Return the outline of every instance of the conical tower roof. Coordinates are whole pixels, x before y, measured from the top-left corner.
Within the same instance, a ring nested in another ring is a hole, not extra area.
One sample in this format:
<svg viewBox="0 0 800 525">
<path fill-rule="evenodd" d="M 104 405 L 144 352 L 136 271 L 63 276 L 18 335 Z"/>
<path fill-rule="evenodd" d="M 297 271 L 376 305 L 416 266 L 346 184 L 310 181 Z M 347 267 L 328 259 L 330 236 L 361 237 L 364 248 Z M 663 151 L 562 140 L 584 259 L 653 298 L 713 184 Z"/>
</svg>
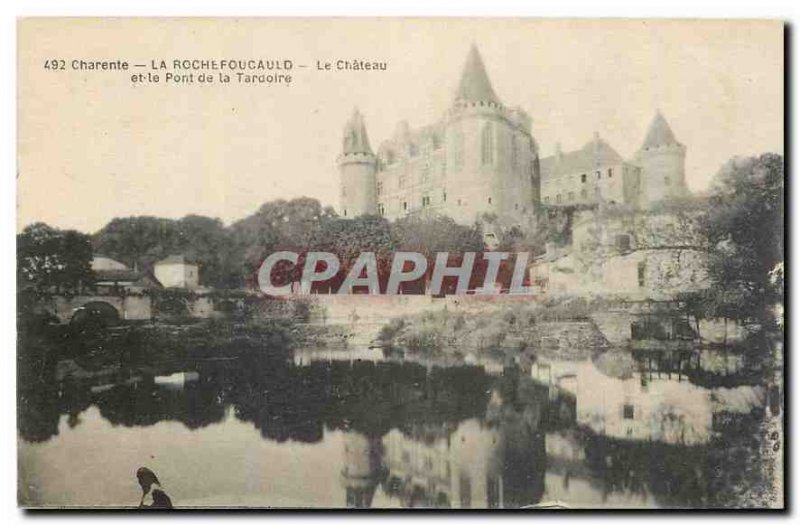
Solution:
<svg viewBox="0 0 800 525">
<path fill-rule="evenodd" d="M 456 101 L 473 102 L 490 102 L 499 103 L 487 74 L 480 54 L 474 43 L 470 49 L 455 96 Z"/>
<path fill-rule="evenodd" d="M 681 144 L 676 139 L 674 134 L 662 113 L 658 111 L 651 122 L 645 139 L 641 149 L 645 150 L 667 145 L 677 145 Z"/>
<path fill-rule="evenodd" d="M 360 153 L 372 154 L 372 153 L 363 117 L 360 113 L 357 108 L 354 108 L 353 114 L 345 126 L 343 140 L 343 154 Z"/>
</svg>

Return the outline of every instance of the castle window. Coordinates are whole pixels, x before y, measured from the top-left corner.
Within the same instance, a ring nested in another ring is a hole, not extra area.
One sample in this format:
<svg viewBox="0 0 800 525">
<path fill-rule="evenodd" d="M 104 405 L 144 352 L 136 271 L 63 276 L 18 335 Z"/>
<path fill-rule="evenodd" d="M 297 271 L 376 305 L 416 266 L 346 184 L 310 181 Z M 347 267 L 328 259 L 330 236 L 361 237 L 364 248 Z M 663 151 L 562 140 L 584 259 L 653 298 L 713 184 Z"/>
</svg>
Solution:
<svg viewBox="0 0 800 525">
<path fill-rule="evenodd" d="M 608 168 L 608 178 L 612 178 L 613 172 L 612 168 Z"/>
<path fill-rule="evenodd" d="M 423 206 L 427 206 L 430 205 L 430 197 L 428 196 L 423 196 L 422 199 L 422 204 Z"/>
<path fill-rule="evenodd" d="M 599 180 L 601 177 L 601 173 L 600 171 L 596 171 L 596 178 Z"/>
<path fill-rule="evenodd" d="M 586 174 L 582 174 L 581 177 L 581 182 L 584 183 L 585 183 L 587 179 L 587 175 Z"/>
<path fill-rule="evenodd" d="M 382 216 L 384 216 L 385 212 L 384 206 L 383 204 L 379 204 L 378 207 L 379 214 Z"/>
<path fill-rule="evenodd" d="M 514 206 L 515 210 L 518 210 L 519 208 L 519 204 L 517 203 L 516 202 Z"/>
<path fill-rule="evenodd" d="M 490 123 L 486 123 L 483 128 L 481 136 L 481 161 L 483 165 L 490 165 L 494 163 L 493 153 L 494 155 L 493 146 L 493 131 Z"/>
<path fill-rule="evenodd" d="M 556 195 L 556 203 L 561 203 L 562 199 L 562 197 L 560 193 Z"/>
<path fill-rule="evenodd" d="M 421 169 L 420 180 L 422 184 L 426 184 L 429 180 L 430 168 L 429 164 L 426 162 L 422 167 Z"/>
<path fill-rule="evenodd" d="M 630 251 L 631 247 L 631 239 L 630 235 L 626 234 L 619 234 L 615 236 L 615 243 L 616 249 L 620 252 L 625 252 Z"/>
<path fill-rule="evenodd" d="M 584 190 L 581 190 L 581 197 L 582 199 L 586 199 L 588 196 L 587 190 L 586 189 L 582 189 Z"/>
<path fill-rule="evenodd" d="M 445 202 L 447 201 L 447 192 L 445 191 L 443 191 L 442 197 L 442 201 Z"/>
<path fill-rule="evenodd" d="M 490 197 L 488 197 L 488 204 L 492 204 L 492 198 Z"/>
<path fill-rule="evenodd" d="M 634 419 L 634 406 L 629 404 L 625 404 L 624 406 L 623 404 L 623 418 L 631 420 Z"/>
<path fill-rule="evenodd" d="M 454 166 L 456 172 L 460 172 L 463 167 L 464 159 L 464 138 L 462 130 L 458 128 L 454 130 L 453 142 L 454 158 Z"/>
<path fill-rule="evenodd" d="M 549 204 L 550 198 L 551 197 L 547 196 L 545 197 L 544 198 L 544 202 L 545 204 Z"/>
<path fill-rule="evenodd" d="M 398 176 L 398 188 L 402 189 L 403 188 L 405 187 L 406 181 L 406 176 L 405 174 Z"/>
<path fill-rule="evenodd" d="M 644 287 L 645 283 L 645 279 L 646 263 L 643 261 L 638 263 L 637 267 L 637 271 L 638 287 Z"/>
<path fill-rule="evenodd" d="M 670 180 L 668 176 L 665 176 L 664 178 L 664 182 L 665 186 L 669 186 L 670 184 Z"/>
<path fill-rule="evenodd" d="M 406 211 L 407 209 L 407 203 L 405 200 L 403 203 L 403 210 Z"/>
<path fill-rule="evenodd" d="M 346 218 L 347 215 L 347 211 L 345 207 L 343 210 L 343 214 Z"/>
<path fill-rule="evenodd" d="M 461 206 L 462 202 L 461 199 L 458 199 L 457 204 L 459 206 Z"/>
<path fill-rule="evenodd" d="M 377 194 L 380 195 L 383 193 L 383 183 L 381 182 L 377 182 Z"/>
<path fill-rule="evenodd" d="M 468 474 L 464 473 L 461 473 L 459 481 L 459 490 L 460 508 L 471 508 L 471 499 L 472 493 L 471 484 L 471 480 Z"/>
<path fill-rule="evenodd" d="M 512 170 L 518 170 L 518 147 L 516 137 L 512 135 L 511 140 L 511 160 Z"/>
</svg>

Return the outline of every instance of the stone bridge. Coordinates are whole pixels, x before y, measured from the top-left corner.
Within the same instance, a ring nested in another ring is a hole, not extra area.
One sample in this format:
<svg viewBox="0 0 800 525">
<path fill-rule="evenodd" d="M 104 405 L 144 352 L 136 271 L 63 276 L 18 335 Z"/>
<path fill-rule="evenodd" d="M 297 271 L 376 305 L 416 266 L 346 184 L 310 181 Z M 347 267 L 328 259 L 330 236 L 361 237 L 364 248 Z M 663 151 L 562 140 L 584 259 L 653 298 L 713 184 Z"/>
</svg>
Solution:
<svg viewBox="0 0 800 525">
<path fill-rule="evenodd" d="M 108 310 L 109 306 L 113 308 L 117 315 L 119 320 L 150 320 L 153 316 L 152 301 L 149 296 L 131 295 L 96 295 L 78 295 L 69 297 L 61 295 L 53 296 L 50 300 L 49 310 L 54 313 L 61 324 L 70 322 L 77 309 L 82 307 L 93 306 L 102 310 Z"/>
</svg>

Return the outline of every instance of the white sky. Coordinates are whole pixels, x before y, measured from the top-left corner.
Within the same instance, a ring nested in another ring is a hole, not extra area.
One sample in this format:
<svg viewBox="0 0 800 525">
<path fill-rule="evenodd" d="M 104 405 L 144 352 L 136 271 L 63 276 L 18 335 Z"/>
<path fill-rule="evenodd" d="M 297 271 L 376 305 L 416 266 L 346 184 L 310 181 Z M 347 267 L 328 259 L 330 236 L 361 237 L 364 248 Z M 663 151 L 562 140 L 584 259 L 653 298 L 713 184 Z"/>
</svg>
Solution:
<svg viewBox="0 0 800 525">
<path fill-rule="evenodd" d="M 614 21 L 510 19 L 358 19 L 76 20 L 23 20 L 19 29 L 19 78 L 18 227 L 37 221 L 94 232 L 115 216 L 152 215 L 176 218 L 192 213 L 218 217 L 228 223 L 254 212 L 264 201 L 305 195 L 336 205 L 339 180 L 335 160 L 340 148 L 342 126 L 355 105 L 363 112 L 373 148 L 390 135 L 399 120 L 407 119 L 413 128 L 437 120 L 448 107 L 471 41 L 478 45 L 496 93 L 507 106 L 521 105 L 533 118 L 533 133 L 547 156 L 559 140 L 566 151 L 584 145 L 596 130 L 625 158 L 639 147 L 653 113 L 660 107 L 680 141 L 687 145 L 687 178 L 691 190 L 704 190 L 720 165 L 733 155 L 750 155 L 770 151 L 783 153 L 783 28 L 781 22 L 722 21 Z M 41 66 L 47 58 L 126 59 L 135 62 L 179 58 L 287 58 L 313 66 L 316 60 L 345 59 L 386 60 L 389 72 L 319 72 L 295 69 L 293 86 L 132 86 L 126 73 L 51 72 Z"/>
</svg>

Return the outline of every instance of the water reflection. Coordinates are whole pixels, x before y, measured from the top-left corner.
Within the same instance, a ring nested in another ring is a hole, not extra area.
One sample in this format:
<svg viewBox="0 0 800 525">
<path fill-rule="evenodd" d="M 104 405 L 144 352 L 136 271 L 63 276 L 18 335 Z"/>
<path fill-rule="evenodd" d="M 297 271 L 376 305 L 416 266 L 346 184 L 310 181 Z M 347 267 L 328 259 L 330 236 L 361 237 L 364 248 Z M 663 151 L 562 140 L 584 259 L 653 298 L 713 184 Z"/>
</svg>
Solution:
<svg viewBox="0 0 800 525">
<path fill-rule="evenodd" d="M 208 438 L 189 454 L 157 455 L 155 471 L 173 473 L 170 491 L 176 506 L 193 504 L 220 505 L 246 501 L 248 505 L 380 507 L 511 508 L 559 503 L 575 507 L 666 506 L 714 506 L 729 503 L 721 496 L 742 483 L 742 475 L 735 472 L 742 456 L 757 454 L 756 428 L 765 400 L 763 388 L 744 384 L 712 387 L 708 369 L 698 375 L 701 361 L 681 358 L 676 370 L 667 360 L 614 351 L 575 361 L 535 358 L 531 367 L 505 366 L 501 374 L 490 374 L 482 366 L 451 366 L 383 360 L 371 350 L 361 355 L 306 351 L 288 362 L 245 360 L 176 363 L 158 370 L 122 372 L 40 384 L 43 388 L 25 390 L 20 405 L 21 473 L 30 472 L 31 495 L 58 491 L 58 483 L 24 464 L 55 460 L 102 478 L 104 465 L 118 460 L 114 457 L 98 457 L 131 437 L 114 428 L 124 428 L 169 441 L 180 435 L 172 422 Z M 280 470 L 252 471 L 231 469 L 216 476 L 197 479 L 192 457 L 207 455 L 223 464 L 234 460 L 219 440 L 244 438 L 235 457 L 259 453 L 246 429 L 256 430 L 259 440 L 276 444 L 257 459 Z M 136 504 L 122 484 L 108 501 L 114 504 Z M 92 428 L 92 439 L 77 445 L 68 436 L 81 430 L 83 424 Z M 91 494 L 62 494 L 63 503 L 91 504 Z M 265 477 L 280 490 L 261 491 L 253 477 Z M 312 495 L 309 484 L 323 484 L 325 495 Z M 223 480 L 241 488 L 231 496 Z M 88 456 L 75 456 L 75 446 L 83 446 Z M 149 458 L 131 457 L 131 463 L 145 463 Z"/>
</svg>

